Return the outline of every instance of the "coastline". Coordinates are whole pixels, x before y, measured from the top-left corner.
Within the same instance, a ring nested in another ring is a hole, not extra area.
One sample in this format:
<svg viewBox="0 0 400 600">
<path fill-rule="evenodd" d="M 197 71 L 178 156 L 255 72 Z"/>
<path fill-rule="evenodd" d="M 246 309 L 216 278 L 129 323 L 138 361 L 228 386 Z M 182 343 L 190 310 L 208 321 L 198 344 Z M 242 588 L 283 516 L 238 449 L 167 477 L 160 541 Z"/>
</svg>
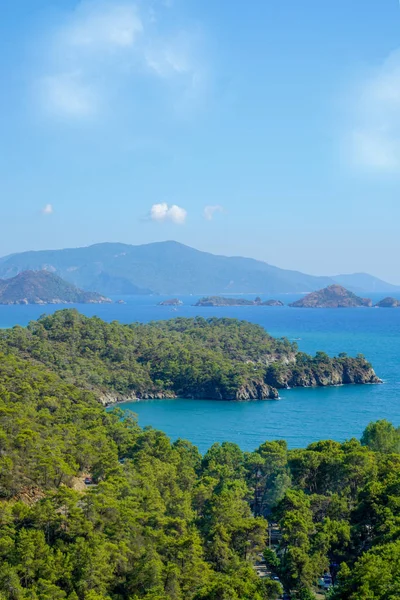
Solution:
<svg viewBox="0 0 400 600">
<path fill-rule="evenodd" d="M 191 397 L 183 395 L 182 396 L 172 393 L 168 395 L 152 394 L 146 394 L 142 396 L 136 396 L 116 398 L 115 396 L 106 398 L 106 394 L 98 398 L 99 403 L 103 405 L 105 409 L 115 406 L 131 403 L 137 403 L 156 400 L 161 402 L 164 400 L 204 401 L 216 403 L 233 403 L 237 404 L 254 403 L 275 402 L 284 400 L 283 396 L 260 398 L 236 399 L 221 398 Z M 328 389 L 384 385 L 386 382 L 378 377 L 378 381 L 361 383 L 343 383 L 327 385 L 306 386 L 308 385 L 281 388 L 278 391 L 314 390 L 324 390 Z"/>
</svg>

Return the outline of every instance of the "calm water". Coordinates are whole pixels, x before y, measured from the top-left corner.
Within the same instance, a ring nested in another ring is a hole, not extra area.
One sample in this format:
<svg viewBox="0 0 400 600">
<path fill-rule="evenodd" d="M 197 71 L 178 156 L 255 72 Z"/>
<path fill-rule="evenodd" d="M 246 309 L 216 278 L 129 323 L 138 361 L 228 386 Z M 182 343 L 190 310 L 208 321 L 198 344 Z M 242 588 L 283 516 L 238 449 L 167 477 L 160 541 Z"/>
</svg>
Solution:
<svg viewBox="0 0 400 600">
<path fill-rule="evenodd" d="M 290 447 L 302 447 L 314 440 L 330 438 L 340 441 L 361 434 L 365 426 L 372 420 L 384 418 L 391 420 L 395 425 L 400 425 L 400 309 L 325 309 L 313 310 L 269 307 L 196 308 L 189 305 L 196 301 L 195 297 L 181 299 L 186 303 L 175 311 L 170 308 L 155 306 L 161 298 L 149 297 L 125 298 L 127 305 L 82 305 L 76 308 L 88 316 L 97 315 L 107 321 L 117 320 L 127 323 L 134 321 L 147 322 L 151 320 L 173 318 L 177 316 L 226 316 L 244 319 L 260 324 L 275 336 L 285 336 L 296 340 L 301 350 L 312 353 L 322 349 L 332 355 L 343 351 L 353 355 L 361 352 L 372 362 L 378 375 L 385 381 L 384 385 L 372 386 L 349 386 L 321 389 L 302 389 L 282 391 L 282 401 L 268 401 L 244 403 L 183 400 L 143 401 L 121 405 L 138 413 L 140 425 L 151 425 L 164 431 L 174 439 L 181 437 L 189 439 L 204 451 L 214 442 L 228 440 L 238 443 L 244 450 L 251 450 L 267 439 L 285 438 Z M 46 312 L 53 312 L 61 307 L 20 306 L 10 307 L 0 306 L 0 327 L 9 327 L 18 324 L 24 325 Z M 281 296 L 285 303 L 299 296 Z M 370 295 L 374 299 L 379 299 L 384 295 Z"/>
</svg>

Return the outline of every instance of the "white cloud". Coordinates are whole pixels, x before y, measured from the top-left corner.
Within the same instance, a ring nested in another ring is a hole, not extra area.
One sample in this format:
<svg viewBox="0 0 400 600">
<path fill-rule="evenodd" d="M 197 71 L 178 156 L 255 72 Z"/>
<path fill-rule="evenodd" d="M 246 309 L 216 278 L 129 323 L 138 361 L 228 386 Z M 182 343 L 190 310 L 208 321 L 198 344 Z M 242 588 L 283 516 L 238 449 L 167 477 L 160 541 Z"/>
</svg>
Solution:
<svg viewBox="0 0 400 600">
<path fill-rule="evenodd" d="M 352 145 L 355 161 L 357 165 L 380 170 L 392 171 L 397 169 L 400 165 L 400 147 L 398 142 L 392 138 L 391 132 L 372 128 L 365 128 L 367 129 L 355 130 L 352 134 Z"/>
<path fill-rule="evenodd" d="M 170 221 L 176 224 L 184 224 L 187 216 L 187 211 L 183 208 L 176 205 L 172 205 L 170 206 L 166 203 L 159 203 L 152 206 L 150 212 L 150 219 L 156 221 L 161 222 Z"/>
<path fill-rule="evenodd" d="M 89 47 L 116 47 L 125 48 L 133 45 L 137 37 L 143 30 L 143 25 L 135 6 L 130 3 L 92 2 L 83 2 L 78 7 L 72 19 L 72 23 L 67 26 L 61 35 L 66 45 Z"/>
<path fill-rule="evenodd" d="M 204 214 L 203 212 L 205 219 L 206 219 L 210 221 L 212 220 L 215 213 L 218 212 L 220 213 L 224 210 L 222 206 L 218 205 L 207 205 L 204 209 Z"/>
<path fill-rule="evenodd" d="M 389 56 L 380 67 L 375 70 L 360 87 L 357 96 L 353 119 L 353 128 L 349 139 L 352 152 L 353 161 L 359 166 L 379 171 L 394 172 L 400 172 L 400 51 L 396 51 Z"/>
<path fill-rule="evenodd" d="M 50 204 L 46 204 L 43 208 L 42 211 L 41 211 L 43 215 L 50 215 L 54 213 L 53 205 L 49 203 Z"/>
<path fill-rule="evenodd" d="M 56 75 L 44 77 L 41 82 L 42 86 L 42 98 L 45 108 L 51 113 L 71 117 L 87 117 L 96 113 L 99 104 L 96 92 L 92 88 L 85 80 L 79 72 L 73 73 L 60 73 Z"/>
<path fill-rule="evenodd" d="M 195 99 L 203 97 L 206 77 L 199 50 L 201 36 L 190 31 L 176 28 L 171 19 L 162 19 L 165 6 L 154 4 L 150 6 L 145 2 L 129 0 L 82 0 L 74 11 L 67 15 L 62 26 L 57 28 L 46 44 L 40 80 L 40 99 L 45 111 L 75 119 L 81 119 L 98 114 L 109 105 L 116 113 L 120 107 L 115 105 L 128 106 L 130 96 L 135 102 L 142 86 L 148 86 L 152 79 L 160 82 L 168 93 L 165 98 L 175 108 L 188 104 L 193 105 Z M 162 94 L 157 90 L 157 98 L 162 98 Z"/>
<path fill-rule="evenodd" d="M 181 33 L 172 39 L 157 39 L 149 43 L 145 51 L 145 59 L 149 67 L 158 75 L 165 78 L 172 75 L 191 73 L 194 69 L 190 55 L 191 49 L 191 38 L 183 33 Z"/>
</svg>

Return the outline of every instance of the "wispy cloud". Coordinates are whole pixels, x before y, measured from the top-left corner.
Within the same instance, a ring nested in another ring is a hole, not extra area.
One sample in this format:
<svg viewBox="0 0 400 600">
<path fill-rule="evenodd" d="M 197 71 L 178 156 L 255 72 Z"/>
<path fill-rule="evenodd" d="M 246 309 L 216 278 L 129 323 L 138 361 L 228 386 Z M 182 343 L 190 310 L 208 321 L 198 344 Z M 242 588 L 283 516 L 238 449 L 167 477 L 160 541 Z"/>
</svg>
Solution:
<svg viewBox="0 0 400 600">
<path fill-rule="evenodd" d="M 54 211 L 53 206 L 53 205 L 49 203 L 44 206 L 41 212 L 43 213 L 41 214 L 47 216 L 53 214 Z"/>
<path fill-rule="evenodd" d="M 220 205 L 207 205 L 204 209 L 204 214 L 203 212 L 205 219 L 206 219 L 210 221 L 213 219 L 215 213 L 222 213 L 224 210 L 222 206 Z"/>
<path fill-rule="evenodd" d="M 115 47 L 124 48 L 132 47 L 137 38 L 143 31 L 143 24 L 134 4 L 126 3 L 89 2 L 81 2 L 72 17 L 71 21 L 60 34 L 61 41 L 67 46 L 71 46 L 102 49 Z"/>
<path fill-rule="evenodd" d="M 162 4 L 138 4 L 130 0 L 82 0 L 76 9 L 66 16 L 63 24 L 56 29 L 47 41 L 41 74 L 39 78 L 40 100 L 44 109 L 49 112 L 71 118 L 80 119 L 95 115 L 108 105 L 115 104 L 118 90 L 125 89 L 121 102 L 137 97 L 138 86 L 148 86 L 151 79 L 159 81 L 168 91 L 168 98 L 173 91 L 173 106 L 193 100 L 195 96 L 201 96 L 205 88 L 206 72 L 199 50 L 201 36 L 188 29 L 176 29 L 170 20 L 163 19 L 164 11 L 173 11 L 174 7 L 168 8 Z"/>
<path fill-rule="evenodd" d="M 353 120 L 354 126 L 349 137 L 350 146 L 354 163 L 359 166 L 385 172 L 399 172 L 400 166 L 400 51 L 395 51 L 363 83 L 357 93 Z"/>
<path fill-rule="evenodd" d="M 95 90 L 79 71 L 71 73 L 60 73 L 50 76 L 44 77 L 41 82 L 41 98 L 43 105 L 49 113 L 70 117 L 77 118 L 87 117 L 96 114 L 99 104 L 99 99 Z"/>
<path fill-rule="evenodd" d="M 166 203 L 159 203 L 152 206 L 150 212 L 150 219 L 154 221 L 162 222 L 169 221 L 181 225 L 185 223 L 187 215 L 187 211 L 183 208 L 176 205 L 172 205 L 170 206 Z"/>
</svg>

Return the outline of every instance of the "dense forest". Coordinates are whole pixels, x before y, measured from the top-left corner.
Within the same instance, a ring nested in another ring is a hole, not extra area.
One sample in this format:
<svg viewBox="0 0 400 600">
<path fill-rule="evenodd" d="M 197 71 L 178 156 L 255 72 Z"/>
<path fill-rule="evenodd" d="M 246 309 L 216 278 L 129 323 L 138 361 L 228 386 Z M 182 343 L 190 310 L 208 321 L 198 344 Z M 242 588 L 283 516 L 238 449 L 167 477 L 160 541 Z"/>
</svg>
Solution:
<svg viewBox="0 0 400 600">
<path fill-rule="evenodd" d="M 252 453 L 243 452 L 233 443 L 214 444 L 203 457 L 191 443 L 180 439 L 172 444 L 164 434 L 150 428 L 140 429 L 134 416 L 115 409 L 107 414 L 92 393 L 67 382 L 42 365 L 9 353 L 0 355 L 0 600 L 275 600 L 284 593 L 301 600 L 313 599 L 319 577 L 329 574 L 334 585 L 327 593 L 330 600 L 394 600 L 400 598 L 400 453 L 400 432 L 384 420 L 370 425 L 360 441 L 353 439 L 341 444 L 333 441 L 316 442 L 302 450 L 289 450 L 283 441 L 266 442 Z M 254 567 L 262 553 L 269 576 L 260 577 Z M 270 540 L 268 523 L 272 524 L 277 538 Z"/>
<path fill-rule="evenodd" d="M 32 359 L 50 368 L 67 381 L 94 391 L 97 396 L 108 402 L 135 397 L 176 397 L 237 400 L 278 398 L 278 390 L 286 387 L 335 385 L 345 383 L 375 383 L 379 381 L 370 364 L 361 356 L 352 358 L 342 354 L 334 359 L 320 351 L 313 357 L 299 351 L 296 344 L 284 339 L 274 339 L 260 326 L 236 319 L 218 318 L 181 318 L 147 324 L 124 325 L 117 322 L 107 323 L 96 317 L 87 318 L 75 310 L 64 310 L 30 323 L 27 329 L 19 326 L 0 332 L 0 350 Z"/>
</svg>

